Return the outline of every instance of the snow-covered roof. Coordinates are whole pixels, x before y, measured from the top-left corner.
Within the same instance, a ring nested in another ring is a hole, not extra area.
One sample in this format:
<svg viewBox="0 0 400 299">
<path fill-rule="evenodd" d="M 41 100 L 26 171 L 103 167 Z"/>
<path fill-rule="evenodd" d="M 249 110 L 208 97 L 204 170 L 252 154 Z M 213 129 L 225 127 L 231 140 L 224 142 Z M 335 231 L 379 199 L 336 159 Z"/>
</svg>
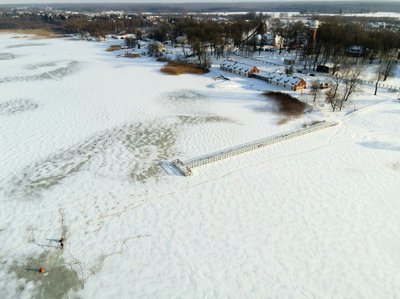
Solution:
<svg viewBox="0 0 400 299">
<path fill-rule="evenodd" d="M 156 41 L 151 41 L 149 44 L 149 45 L 158 47 L 160 48 L 164 48 L 164 44 L 160 43 L 162 42 Z"/>
<path fill-rule="evenodd" d="M 331 62 L 323 64 L 319 65 L 321 66 L 324 66 L 330 68 L 334 68 L 335 66 L 338 67 L 341 65 L 337 64 L 336 65 L 333 63 L 329 63 Z"/>
<path fill-rule="evenodd" d="M 239 62 L 231 60 L 226 60 L 221 63 L 221 66 L 227 68 L 244 72 L 249 72 L 254 66 L 249 65 Z"/>
<path fill-rule="evenodd" d="M 353 45 L 347 48 L 348 53 L 349 52 L 356 53 L 362 53 L 364 51 L 364 47 L 359 45 Z"/>
<path fill-rule="evenodd" d="M 268 73 L 270 74 L 266 74 L 260 75 L 265 78 L 266 78 L 272 82 L 282 83 L 293 86 L 298 84 L 302 79 L 303 78 L 293 76 L 289 76 L 283 73 Z"/>
</svg>

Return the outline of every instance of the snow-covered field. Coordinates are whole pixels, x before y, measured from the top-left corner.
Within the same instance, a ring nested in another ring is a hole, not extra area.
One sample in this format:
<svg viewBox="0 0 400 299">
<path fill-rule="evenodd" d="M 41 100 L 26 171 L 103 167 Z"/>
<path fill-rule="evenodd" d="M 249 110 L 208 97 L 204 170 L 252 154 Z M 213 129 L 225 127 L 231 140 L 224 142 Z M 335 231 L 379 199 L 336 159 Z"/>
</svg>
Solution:
<svg viewBox="0 0 400 299">
<path fill-rule="evenodd" d="M 64 39 L 34 40 L 13 38 L 11 34 L 2 34 L 0 41 L 0 298 L 59 298 L 63 296 L 90 298 L 395 298 L 400 292 L 400 104 L 395 94 L 382 91 L 374 97 L 369 86 L 339 113 L 332 113 L 321 101 L 313 111 L 283 124 L 274 104 L 260 94 L 270 87 L 266 83 L 229 74 L 230 81 L 213 80 L 221 73 L 216 69 L 206 75 L 165 76 L 159 70 L 162 64 L 151 58 L 116 58 L 115 53 L 105 52 L 108 44 Z M 159 166 L 160 162 L 177 158 L 185 159 L 299 127 L 316 120 L 334 119 L 340 122 L 338 126 L 195 169 L 193 177 L 167 175 Z M 57 241 L 62 236 L 66 237 L 64 249 L 60 249 Z M 43 275 L 36 271 L 41 265 L 47 270 Z"/>
<path fill-rule="evenodd" d="M 400 19 L 400 13 L 396 12 L 371 12 L 369 13 L 349 13 L 341 14 L 343 16 L 365 17 L 385 18 L 393 18 Z M 341 15 L 339 14 L 322 14 L 322 13 L 318 15 Z"/>
</svg>

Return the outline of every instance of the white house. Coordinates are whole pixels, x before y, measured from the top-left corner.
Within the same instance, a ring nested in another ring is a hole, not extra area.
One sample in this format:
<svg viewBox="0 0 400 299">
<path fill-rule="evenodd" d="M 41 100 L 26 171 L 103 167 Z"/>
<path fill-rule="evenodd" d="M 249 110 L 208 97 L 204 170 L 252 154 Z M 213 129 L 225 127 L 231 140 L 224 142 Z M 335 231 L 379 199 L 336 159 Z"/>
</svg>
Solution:
<svg viewBox="0 0 400 299">
<path fill-rule="evenodd" d="M 273 34 L 274 33 L 268 32 L 263 35 L 263 38 L 265 45 L 274 47 L 278 48 L 282 47 L 283 43 L 283 39 L 281 36 Z"/>
<path fill-rule="evenodd" d="M 305 80 L 299 77 L 291 76 L 287 75 L 283 73 L 268 73 L 270 74 L 255 75 L 256 78 L 265 81 L 270 84 L 283 87 L 288 88 L 295 91 L 299 90 L 306 89 L 306 84 Z"/>
<path fill-rule="evenodd" d="M 347 54 L 348 54 L 354 57 L 360 57 L 364 55 L 365 53 L 365 48 L 363 46 L 357 45 L 352 45 L 346 49 Z"/>
<path fill-rule="evenodd" d="M 225 60 L 220 66 L 221 70 L 244 76 L 249 77 L 256 73 L 260 73 L 260 70 L 255 66 L 248 65 L 243 63 L 231 60 Z"/>
</svg>

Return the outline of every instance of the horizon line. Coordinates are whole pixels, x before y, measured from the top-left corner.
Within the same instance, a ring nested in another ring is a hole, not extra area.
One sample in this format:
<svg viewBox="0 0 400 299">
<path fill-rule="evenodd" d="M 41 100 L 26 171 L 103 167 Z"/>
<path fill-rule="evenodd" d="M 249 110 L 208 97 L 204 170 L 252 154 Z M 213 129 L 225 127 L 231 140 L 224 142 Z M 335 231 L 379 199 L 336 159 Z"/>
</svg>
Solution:
<svg viewBox="0 0 400 299">
<path fill-rule="evenodd" d="M 49 1 L 37 2 L 29 2 L 15 3 L 15 1 L 6 3 L 2 3 L 0 0 L 0 5 L 7 4 L 7 5 L 42 4 L 99 4 L 97 3 L 104 4 L 160 4 L 164 5 L 173 4 L 194 4 L 198 3 L 215 4 L 231 4 L 232 2 L 236 2 L 241 4 L 262 3 L 279 3 L 283 4 L 288 3 L 309 3 L 336 2 L 348 3 L 351 2 L 376 2 L 376 0 L 322 0 L 324 1 L 316 0 L 285 0 L 281 1 L 277 0 L 253 0 L 249 1 L 237 0 L 220 0 L 216 1 L 210 0 L 197 0 L 193 1 L 177 0 L 171 1 L 171 2 L 163 0 L 156 0 L 146 1 L 142 0 L 138 1 L 132 0 L 120 0 L 116 2 L 108 0 L 83 1 L 75 0 L 70 1 L 60 2 Z M 400 5 L 400 0 L 383 0 L 378 3 L 387 2 L 396 2 Z"/>
</svg>

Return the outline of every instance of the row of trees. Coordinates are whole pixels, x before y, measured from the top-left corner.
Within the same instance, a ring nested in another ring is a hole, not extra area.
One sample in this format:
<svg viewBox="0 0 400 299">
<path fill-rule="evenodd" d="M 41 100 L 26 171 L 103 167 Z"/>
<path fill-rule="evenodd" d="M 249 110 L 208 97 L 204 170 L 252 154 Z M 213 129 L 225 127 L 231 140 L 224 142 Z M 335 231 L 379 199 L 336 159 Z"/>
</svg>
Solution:
<svg viewBox="0 0 400 299">
<path fill-rule="evenodd" d="M 367 78 L 374 81 L 375 88 L 374 93 L 376 95 L 381 81 L 385 81 L 388 77 L 392 75 L 396 65 L 400 57 L 400 32 L 385 30 L 370 31 L 363 28 L 360 24 L 354 23 L 350 23 L 340 24 L 332 22 L 325 22 L 319 27 L 317 33 L 317 38 L 315 42 L 310 42 L 302 46 L 295 43 L 295 39 L 290 39 L 288 32 L 280 32 L 293 42 L 294 48 L 300 49 L 303 62 L 303 67 L 312 70 L 316 70 L 316 67 L 321 64 L 331 63 L 332 86 L 326 94 L 328 102 L 331 104 L 333 111 L 341 110 L 345 102 L 356 92 L 367 65 L 376 70 L 373 78 Z M 348 49 L 355 44 L 360 51 L 352 57 Z M 317 89 L 318 84 L 311 84 L 311 93 L 315 98 L 319 92 Z M 297 26 L 301 35 L 302 30 L 301 26 Z"/>
<path fill-rule="evenodd" d="M 348 101 L 351 95 L 352 95 L 358 91 L 358 86 L 360 82 L 359 78 L 363 71 L 364 66 L 360 65 L 355 66 L 350 64 L 346 64 L 341 71 L 334 74 L 333 79 L 330 86 L 328 84 L 328 89 L 324 93 L 326 100 L 332 107 L 333 111 L 342 110 L 344 103 Z M 316 102 L 317 97 L 323 93 L 322 87 L 324 88 L 319 81 L 312 81 L 309 87 L 311 96 L 313 97 L 313 101 Z"/>
<path fill-rule="evenodd" d="M 145 25 L 144 19 L 137 18 L 123 19 L 105 17 L 101 17 L 90 19 L 88 19 L 82 16 L 78 16 L 69 19 L 63 22 L 60 27 L 64 33 L 74 33 L 83 34 L 87 33 L 94 37 L 104 37 L 108 34 L 114 34 L 122 32 L 127 32 L 131 33 L 140 34 L 139 28 Z"/>
<path fill-rule="evenodd" d="M 173 19 L 173 22 L 164 22 L 152 28 L 150 32 L 150 37 L 161 42 L 168 40 L 175 41 L 180 37 L 185 36 L 188 43 L 191 47 L 193 54 L 197 56 L 200 60 L 205 59 L 206 50 L 210 50 L 212 56 L 218 57 L 225 55 L 229 55 L 229 52 L 234 45 L 239 45 L 245 35 L 250 31 L 257 27 L 260 21 L 258 19 L 247 21 L 242 19 L 238 19 L 232 22 L 220 23 L 222 22 L 214 22 L 210 20 L 195 20 L 189 17 Z"/>
<path fill-rule="evenodd" d="M 355 93 L 360 82 L 359 79 L 361 74 L 363 70 L 363 66 L 359 65 L 355 66 L 350 66 L 350 65 L 345 68 L 333 76 L 334 80 L 332 85 L 326 94 L 328 103 L 332 106 L 333 111 L 341 110 L 345 102 L 349 100 L 350 96 Z"/>
<path fill-rule="evenodd" d="M 349 21 L 340 23 L 335 19 L 327 19 L 318 27 L 316 43 L 311 43 L 309 39 L 310 35 L 307 26 L 302 22 L 283 23 L 280 19 L 272 19 L 265 16 L 254 14 L 233 17 L 226 22 L 217 22 L 210 19 L 197 20 L 190 17 L 166 16 L 156 21 L 150 20 L 142 16 L 132 15 L 128 18 L 120 18 L 116 16 L 99 16 L 89 18 L 85 15 L 79 15 L 67 16 L 54 14 L 50 15 L 29 14 L 20 16 L 19 21 L 40 21 L 44 24 L 60 28 L 65 33 L 87 33 L 95 37 L 103 37 L 107 34 L 124 32 L 133 33 L 140 38 L 142 33 L 149 34 L 151 38 L 162 42 L 168 40 L 174 41 L 177 37 L 185 35 L 196 56 L 203 57 L 206 49 L 211 50 L 212 55 L 218 56 L 225 55 L 227 50 L 234 46 L 242 47 L 244 38 L 256 29 L 259 34 L 264 34 L 267 28 L 260 25 L 264 19 L 268 21 L 268 30 L 277 35 L 282 36 L 284 41 L 283 48 L 290 52 L 294 51 L 299 54 L 304 63 L 304 67 L 315 70 L 317 65 L 331 62 L 338 65 L 347 54 L 347 47 L 354 45 L 358 45 L 364 48 L 363 56 L 359 58 L 362 63 L 391 58 L 397 54 L 394 50 L 400 48 L 400 33 L 387 30 L 371 31 L 364 29 L 363 25 Z M 246 41 L 246 45 L 256 50 L 256 39 Z"/>
<path fill-rule="evenodd" d="M 315 70 L 318 65 L 332 63 L 332 83 L 326 94 L 326 98 L 334 111 L 341 110 L 343 106 L 357 90 L 366 65 L 372 64 L 376 67 L 375 84 L 375 95 L 377 94 L 379 83 L 386 80 L 392 73 L 399 58 L 400 40 L 400 33 L 388 30 L 370 31 L 365 29 L 361 24 L 348 22 L 347 23 L 325 22 L 318 28 L 316 40 L 312 40 L 309 28 L 303 22 L 293 22 L 285 25 L 278 18 L 269 21 L 269 28 L 274 34 L 282 37 L 285 42 L 279 53 L 285 48 L 288 52 L 295 51 L 302 61 L 304 68 Z M 180 18 L 173 18 L 161 20 L 156 24 L 146 24 L 150 37 L 161 42 L 173 41 L 181 45 L 185 54 L 184 44 L 188 44 L 191 48 L 192 55 L 197 56 L 200 63 L 206 63 L 207 53 L 219 59 L 222 55 L 228 58 L 233 47 L 240 48 L 246 47 L 255 50 L 260 44 L 255 38 L 246 40 L 246 36 L 255 33 L 262 35 L 266 32 L 266 27 L 262 25 L 263 20 L 255 15 L 251 19 L 237 18 L 233 19 L 228 22 L 217 22 L 210 20 L 196 20 L 190 17 Z M 116 31 L 145 27 L 143 23 L 137 20 L 131 24 L 113 21 L 111 28 L 109 23 L 95 23 L 91 25 L 94 31 L 100 28 Z M 356 44 L 362 51 L 354 57 L 350 57 L 348 48 Z M 321 91 L 319 84 L 313 82 L 310 88 L 315 100 L 317 96 Z M 285 71 L 290 74 L 295 70 L 291 66 Z M 135 30 L 136 34 L 140 35 L 140 30 Z M 134 44 L 134 40 L 128 42 Z"/>
<path fill-rule="evenodd" d="M 362 54 L 354 60 L 363 63 L 371 63 L 394 58 L 398 60 L 397 51 L 400 47 L 400 33 L 388 30 L 371 31 L 365 30 L 361 24 L 355 23 L 340 24 L 333 22 L 324 23 L 318 28 L 316 41 L 311 41 L 309 29 L 303 22 L 293 22 L 285 25 L 278 19 L 271 19 L 269 23 L 270 30 L 276 35 L 282 36 L 284 41 L 283 48 L 289 52 L 294 51 L 299 54 L 304 63 L 304 68 L 315 70 L 317 65 L 331 62 L 337 66 L 349 55 L 348 48 L 354 45 L 360 46 Z M 177 19 L 172 22 L 164 22 L 152 28 L 151 37 L 159 41 L 174 40 L 179 36 L 186 35 L 189 43 L 197 55 L 201 56 L 206 48 L 210 49 L 212 55 L 219 56 L 225 54 L 225 50 L 232 46 L 244 47 L 243 39 L 256 29 L 259 34 L 264 34 L 267 28 L 260 26 L 262 19 L 255 17 L 250 20 L 235 19 L 225 23 L 214 22 L 210 20 L 195 20 L 191 18 L 183 18 Z M 248 40 L 245 44 L 256 50 L 256 39 Z M 333 68 L 333 72 L 339 68 Z"/>
<path fill-rule="evenodd" d="M 120 33 L 133 33 L 140 39 L 143 33 L 160 42 L 171 41 L 181 45 L 185 54 L 185 45 L 189 45 L 192 50 L 190 54 L 198 57 L 200 63 L 205 62 L 208 53 L 217 58 L 224 56 L 228 58 L 233 48 L 244 48 L 255 51 L 260 45 L 260 40 L 245 38 L 253 33 L 263 36 L 267 29 L 274 34 L 282 37 L 284 41 L 280 50 L 284 49 L 289 52 L 296 51 L 296 58 L 300 58 L 305 69 L 315 70 L 318 65 L 332 63 L 331 73 L 333 80 L 332 87 L 326 95 L 334 110 L 340 110 L 344 104 L 356 90 L 364 65 L 372 64 L 376 67 L 375 86 L 375 94 L 377 94 L 379 83 L 386 80 L 391 74 L 399 58 L 400 40 L 400 31 L 384 30 L 366 30 L 360 23 L 348 22 L 339 23 L 335 20 L 326 19 L 318 28 L 316 39 L 312 40 L 309 28 L 302 22 L 294 22 L 285 24 L 278 19 L 268 19 L 268 26 L 263 26 L 266 17 L 254 14 L 250 16 L 238 16 L 223 22 L 218 22 L 211 19 L 196 19 L 189 17 L 180 17 L 174 16 L 164 17 L 154 21 L 141 16 L 134 16 L 127 18 L 122 18 L 110 16 L 104 17 L 99 16 L 90 18 L 84 15 L 77 15 L 66 18 L 62 16 L 27 16 L 30 21 L 40 21 L 47 25 L 58 26 L 62 32 L 83 34 L 87 33 L 95 37 L 103 37 L 107 34 Z M 348 47 L 358 45 L 362 51 L 354 58 L 349 57 Z M 131 46 L 136 45 L 136 40 L 132 38 L 126 41 Z M 288 67 L 285 72 L 290 73 L 294 71 L 293 67 Z"/>
<path fill-rule="evenodd" d="M 393 56 L 397 59 L 397 51 L 400 47 L 400 32 L 395 32 L 387 30 L 371 31 L 364 30 L 360 24 L 348 24 L 342 25 L 335 23 L 324 23 L 319 28 L 317 32 L 317 39 L 315 43 L 310 43 L 305 47 L 303 52 L 305 64 L 310 68 L 315 69 L 318 64 L 324 64 L 328 62 L 339 64 L 341 60 L 348 55 L 348 48 L 354 45 L 360 46 L 360 53 L 356 60 L 360 59 L 362 64 L 368 61 L 372 64 L 374 60 Z"/>
</svg>

